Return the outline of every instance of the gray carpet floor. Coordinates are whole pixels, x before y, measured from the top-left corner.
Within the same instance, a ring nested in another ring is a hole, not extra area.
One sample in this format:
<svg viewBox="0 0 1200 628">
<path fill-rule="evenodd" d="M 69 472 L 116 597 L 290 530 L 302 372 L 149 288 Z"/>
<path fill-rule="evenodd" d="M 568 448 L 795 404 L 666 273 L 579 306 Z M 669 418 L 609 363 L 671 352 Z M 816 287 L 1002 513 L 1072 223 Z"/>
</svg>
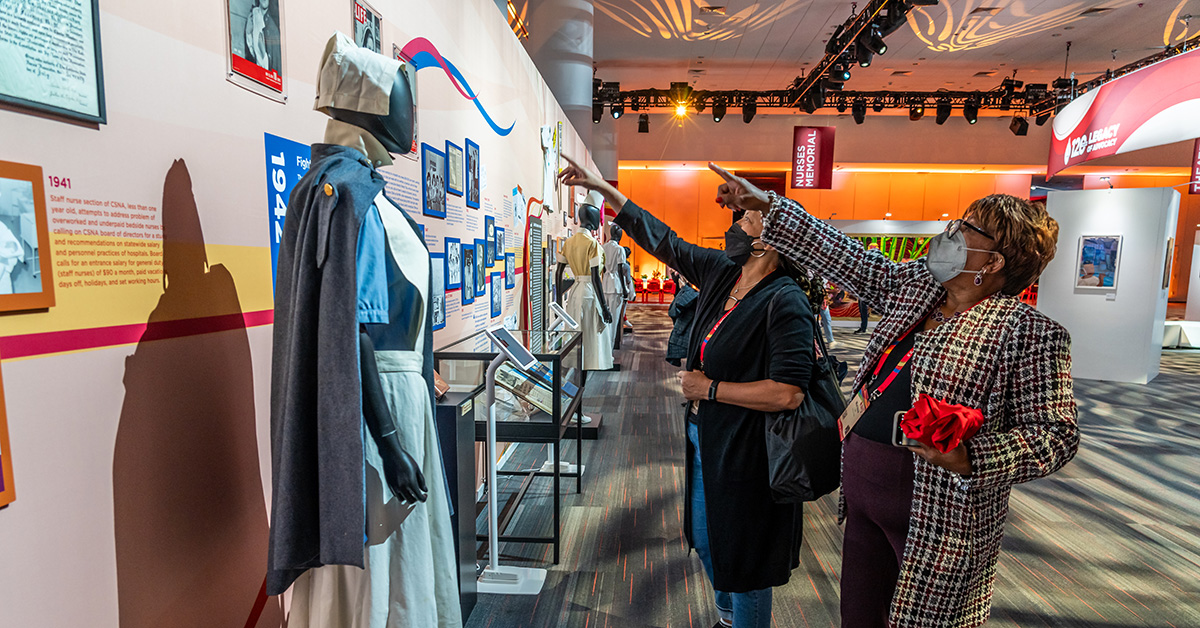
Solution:
<svg viewBox="0 0 1200 628">
<path fill-rule="evenodd" d="M 1121 628 L 1139 626 L 1200 627 L 1200 352 L 1164 353 L 1161 376 L 1146 386 L 1076 380 L 1082 437 L 1079 455 L 1058 474 L 1014 489 L 989 626 Z M 563 482 L 562 558 L 555 566 L 548 545 L 502 544 L 503 563 L 549 569 L 546 585 L 540 596 L 482 596 L 466 627 L 601 627 L 708 628 L 716 621 L 711 589 L 682 535 L 685 440 L 674 368 L 663 360 L 670 323 L 664 306 L 636 305 L 628 315 L 636 328 L 617 355 L 623 371 L 589 375 L 587 413 L 604 415 L 600 440 L 584 442 L 582 458 L 586 468 L 582 495 L 573 494 L 574 482 Z M 780 628 L 835 627 L 839 625 L 838 604 L 841 534 L 836 524 L 836 493 L 806 507 L 803 559 L 788 585 L 775 589 L 773 625 Z M 545 534 L 550 531 L 550 482 L 536 481 L 508 529 L 511 533 Z M 837 329 L 837 353 L 856 367 L 867 337 Z M 545 459 L 545 447 L 523 444 L 508 464 L 525 469 Z M 501 496 L 516 489 L 516 479 L 501 485 Z M 572 445 L 564 447 L 564 459 L 577 459 Z"/>
</svg>

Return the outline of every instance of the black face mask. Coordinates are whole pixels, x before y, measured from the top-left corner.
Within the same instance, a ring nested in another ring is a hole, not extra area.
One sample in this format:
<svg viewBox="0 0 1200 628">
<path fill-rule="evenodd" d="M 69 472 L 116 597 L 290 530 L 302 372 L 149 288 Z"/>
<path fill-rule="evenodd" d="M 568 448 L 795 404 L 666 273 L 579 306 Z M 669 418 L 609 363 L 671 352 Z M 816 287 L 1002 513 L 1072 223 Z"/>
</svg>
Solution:
<svg viewBox="0 0 1200 628">
<path fill-rule="evenodd" d="M 753 242 L 757 239 L 745 232 L 740 225 L 735 223 L 725 232 L 725 252 L 728 257 L 738 265 L 744 265 L 754 251 Z"/>
</svg>

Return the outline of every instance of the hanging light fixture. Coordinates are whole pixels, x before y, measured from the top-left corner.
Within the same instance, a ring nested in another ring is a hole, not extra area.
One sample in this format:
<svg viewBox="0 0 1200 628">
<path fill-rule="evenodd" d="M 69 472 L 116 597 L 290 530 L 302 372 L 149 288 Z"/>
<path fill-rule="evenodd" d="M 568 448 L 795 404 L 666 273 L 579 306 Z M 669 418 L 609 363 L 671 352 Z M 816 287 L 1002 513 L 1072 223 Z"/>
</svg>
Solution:
<svg viewBox="0 0 1200 628">
<path fill-rule="evenodd" d="M 713 120 L 717 123 L 721 122 L 725 115 L 727 106 L 724 98 L 720 98 L 713 104 L 712 111 Z"/>
<path fill-rule="evenodd" d="M 638 133 L 649 133 L 649 121 L 648 114 L 644 113 L 639 115 L 638 122 Z"/>
<path fill-rule="evenodd" d="M 949 97 L 943 97 L 938 99 L 936 107 L 936 112 L 935 123 L 942 126 L 950 117 L 952 113 L 952 103 Z"/>
<path fill-rule="evenodd" d="M 743 123 L 749 124 L 755 116 L 757 108 L 756 96 L 751 95 L 751 96 L 746 97 L 742 105 Z"/>
<path fill-rule="evenodd" d="M 851 105 L 851 110 L 852 116 L 856 124 L 863 124 L 866 113 L 866 100 L 860 97 L 859 98 L 855 98 Z"/>
<path fill-rule="evenodd" d="M 969 124 L 975 125 L 978 117 L 979 105 L 979 100 L 977 96 L 970 96 L 963 105 L 963 115 Z"/>
</svg>

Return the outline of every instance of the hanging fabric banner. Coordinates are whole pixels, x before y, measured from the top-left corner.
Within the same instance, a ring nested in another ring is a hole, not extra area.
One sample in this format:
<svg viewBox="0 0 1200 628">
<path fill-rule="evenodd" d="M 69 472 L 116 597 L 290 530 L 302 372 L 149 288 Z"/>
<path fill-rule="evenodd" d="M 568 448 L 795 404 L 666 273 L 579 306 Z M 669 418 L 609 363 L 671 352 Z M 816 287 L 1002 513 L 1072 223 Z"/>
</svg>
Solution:
<svg viewBox="0 0 1200 628">
<path fill-rule="evenodd" d="M 1189 187 L 1189 194 L 1200 194 L 1200 139 L 1196 139 L 1194 145 L 1191 169 L 1191 175 L 1189 179 L 1191 183 Z"/>
<path fill-rule="evenodd" d="M 1064 169 L 1093 159 L 1200 137 L 1200 49 L 1169 58 L 1107 83 L 1077 98 L 1056 115 L 1053 124 L 1053 133 L 1047 171 L 1047 178 Z"/>
<path fill-rule="evenodd" d="M 794 130 L 792 157 L 793 163 L 791 189 L 831 189 L 832 180 L 834 137 L 836 128 L 830 126 L 816 127 L 796 126 Z"/>
</svg>

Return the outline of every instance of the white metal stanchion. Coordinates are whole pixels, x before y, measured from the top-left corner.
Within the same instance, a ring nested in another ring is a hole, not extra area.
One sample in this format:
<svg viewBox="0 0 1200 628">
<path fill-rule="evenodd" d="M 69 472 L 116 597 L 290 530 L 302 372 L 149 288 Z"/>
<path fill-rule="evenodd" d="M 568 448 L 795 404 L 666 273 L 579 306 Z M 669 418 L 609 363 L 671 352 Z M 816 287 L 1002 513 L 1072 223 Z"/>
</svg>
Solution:
<svg viewBox="0 0 1200 628">
<path fill-rule="evenodd" d="M 498 498 L 496 443 L 496 421 L 495 374 L 500 365 L 509 359 L 501 350 L 490 364 L 486 376 L 486 399 L 488 411 L 486 451 L 488 478 L 488 528 L 489 562 L 478 579 L 478 593 L 517 595 L 536 595 L 540 593 L 546 579 L 547 571 L 543 569 L 499 565 Z"/>
<path fill-rule="evenodd" d="M 543 464 L 540 471 L 544 473 L 554 473 L 554 464 L 556 443 L 549 443 L 547 450 L 547 459 Z M 583 466 L 570 463 L 566 461 L 559 461 L 559 474 L 565 474 L 582 473 Z M 559 317 L 546 332 L 554 332 L 564 325 L 566 319 Z M 582 423 L 576 422 L 576 429 L 582 429 Z M 576 421 L 572 417 L 570 421 Z"/>
</svg>

